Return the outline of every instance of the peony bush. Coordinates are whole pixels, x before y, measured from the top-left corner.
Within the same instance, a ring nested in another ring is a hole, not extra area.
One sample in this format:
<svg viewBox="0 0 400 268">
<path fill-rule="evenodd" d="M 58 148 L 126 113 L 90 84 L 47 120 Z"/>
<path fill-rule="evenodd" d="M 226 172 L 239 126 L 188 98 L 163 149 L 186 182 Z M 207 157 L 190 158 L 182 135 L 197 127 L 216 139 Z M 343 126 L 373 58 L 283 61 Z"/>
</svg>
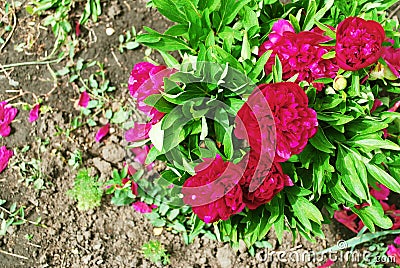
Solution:
<svg viewBox="0 0 400 268">
<path fill-rule="evenodd" d="M 400 228 L 398 217 L 391 213 L 397 208 L 386 201 L 389 194 L 400 194 L 400 115 L 398 111 L 400 104 L 400 37 L 398 20 L 387 17 L 386 10 L 397 1 L 379 1 L 375 3 L 321 0 L 295 1 L 285 4 L 278 1 L 226 0 L 214 1 L 178 0 L 153 0 L 148 3 L 175 24 L 162 34 L 146 26 L 136 41 L 159 52 L 166 65 L 159 65 L 154 62 L 143 62 L 135 64 L 129 78 L 129 92 L 145 121 L 136 121 L 124 136 L 134 150 L 140 150 L 142 162 L 149 167 L 161 165 L 158 176 L 147 177 L 135 174 L 133 191 L 143 198 L 134 203 L 135 209 L 150 214 L 156 225 L 165 225 L 165 207 L 192 208 L 176 210 L 186 219 L 190 218 L 191 230 L 182 225 L 173 225 L 187 236 L 196 236 L 205 225 L 211 223 L 216 237 L 237 246 L 242 238 L 248 247 L 263 239 L 272 227 L 281 241 L 285 229 L 313 241 L 316 236 L 324 237 L 321 226 L 335 218 L 357 233 L 364 225 L 372 232 L 381 229 Z"/>
</svg>

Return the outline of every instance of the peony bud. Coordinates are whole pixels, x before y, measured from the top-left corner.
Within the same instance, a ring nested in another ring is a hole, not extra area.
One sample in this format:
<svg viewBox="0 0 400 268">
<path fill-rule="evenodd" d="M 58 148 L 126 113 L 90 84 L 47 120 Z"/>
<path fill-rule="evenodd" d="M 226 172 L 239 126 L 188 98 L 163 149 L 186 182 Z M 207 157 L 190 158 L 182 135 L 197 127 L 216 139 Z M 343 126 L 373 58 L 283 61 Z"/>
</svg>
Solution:
<svg viewBox="0 0 400 268">
<path fill-rule="evenodd" d="M 333 84 L 333 88 L 337 91 L 344 90 L 347 86 L 347 81 L 345 77 L 341 75 L 337 75 L 334 80 Z"/>
</svg>

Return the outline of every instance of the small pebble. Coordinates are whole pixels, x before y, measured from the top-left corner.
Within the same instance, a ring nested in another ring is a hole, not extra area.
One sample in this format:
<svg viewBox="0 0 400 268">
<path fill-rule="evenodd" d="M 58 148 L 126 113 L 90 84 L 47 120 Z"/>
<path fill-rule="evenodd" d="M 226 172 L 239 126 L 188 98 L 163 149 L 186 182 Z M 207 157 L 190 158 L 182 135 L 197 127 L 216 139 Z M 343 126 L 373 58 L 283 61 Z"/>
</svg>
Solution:
<svg viewBox="0 0 400 268">
<path fill-rule="evenodd" d="M 116 31 L 112 28 L 106 28 L 106 34 L 109 36 L 113 35 L 115 32 Z"/>
</svg>

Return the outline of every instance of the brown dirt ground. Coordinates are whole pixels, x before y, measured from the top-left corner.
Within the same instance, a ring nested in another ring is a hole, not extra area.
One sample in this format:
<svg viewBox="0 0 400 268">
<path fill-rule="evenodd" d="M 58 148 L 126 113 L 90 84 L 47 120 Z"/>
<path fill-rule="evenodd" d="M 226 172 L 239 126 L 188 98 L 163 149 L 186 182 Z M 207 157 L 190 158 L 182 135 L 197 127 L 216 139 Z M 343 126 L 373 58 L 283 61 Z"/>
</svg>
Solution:
<svg viewBox="0 0 400 268">
<path fill-rule="evenodd" d="M 88 212 L 77 211 L 75 202 L 66 196 L 66 191 L 72 187 L 76 171 L 72 170 L 66 162 L 72 152 L 77 149 L 83 151 L 84 166 L 94 166 L 93 159 L 104 161 L 103 149 L 113 147 L 124 148 L 123 133 L 117 130 L 101 144 L 93 143 L 95 130 L 83 126 L 67 139 L 63 136 L 56 136 L 56 125 L 64 129 L 69 123 L 71 113 L 74 117 L 80 113 L 73 106 L 79 96 L 77 91 L 68 81 L 68 77 L 60 77 L 55 86 L 47 65 L 35 65 L 15 68 L 6 73 L 20 84 L 16 87 L 10 86 L 6 77 L 0 76 L 0 100 L 8 99 L 19 94 L 5 91 L 11 89 L 31 92 L 43 98 L 48 91 L 55 89 L 45 100 L 45 104 L 52 108 L 52 112 L 44 115 L 32 126 L 27 120 L 28 112 L 20 110 L 17 120 L 12 124 L 13 132 L 11 136 L 0 141 L 0 145 L 5 145 L 9 148 L 21 148 L 27 145 L 32 147 L 26 155 L 26 159 L 41 159 L 41 171 L 45 175 L 46 189 L 38 191 L 22 182 L 17 166 L 9 168 L 0 175 L 0 199 L 7 199 L 6 207 L 15 202 L 26 207 L 26 218 L 34 221 L 39 215 L 47 228 L 27 224 L 11 228 L 6 236 L 0 238 L 0 250 L 27 257 L 27 260 L 0 253 L 0 267 L 158 267 L 144 258 L 140 252 L 142 245 L 152 239 L 159 239 L 171 255 L 171 267 L 316 267 L 315 263 L 288 263 L 276 261 L 267 261 L 260 257 L 252 257 L 243 247 L 237 253 L 228 246 L 204 237 L 197 238 L 192 245 L 185 245 L 181 236 L 164 230 L 160 237 L 154 235 L 150 224 L 144 216 L 137 213 L 130 207 L 118 207 L 111 205 L 109 196 L 103 198 L 101 207 Z M 103 1 L 103 11 L 98 23 L 83 28 L 82 38 L 88 42 L 78 53 L 76 57 L 103 62 L 112 84 L 118 88 L 113 96 L 115 103 L 124 103 L 128 94 L 125 86 L 130 70 L 135 63 L 143 60 L 145 48 L 119 54 L 118 48 L 118 36 L 133 25 L 139 30 L 144 24 L 161 31 L 169 24 L 156 11 L 145 8 L 144 0 L 133 0 L 127 1 L 118 0 L 114 1 Z M 10 42 L 0 54 L 0 66 L 18 62 L 33 61 L 45 56 L 46 51 L 51 51 L 54 40 L 53 34 L 49 28 L 39 27 L 39 18 L 30 16 L 22 9 L 17 12 L 18 24 Z M 269 233 L 269 240 L 276 250 L 294 249 L 318 251 L 334 244 L 340 239 L 351 237 L 351 233 L 334 223 L 325 227 L 326 239 L 313 244 L 297 238 L 293 245 L 291 236 L 287 234 L 282 245 L 277 243 L 273 233 Z M 19 53 L 13 48 L 29 38 L 36 40 L 31 47 Z M 33 94 L 27 94 L 14 100 L 13 103 L 34 103 Z M 40 146 L 37 138 L 44 140 L 49 138 L 51 142 L 38 152 Z M 111 27 L 116 30 L 114 35 L 108 37 L 105 32 L 106 27 Z M 55 70 L 62 69 L 66 62 L 50 65 Z M 90 43 L 89 32 L 94 33 L 97 38 L 96 42 Z M 105 164 L 121 168 L 122 160 L 118 162 Z M 29 234 L 34 236 L 30 242 L 24 237 Z M 158 55 L 152 55 L 153 59 L 159 60 Z M 118 62 L 112 55 L 114 51 Z M 264 251 L 258 250 L 259 256 Z M 336 267 L 344 267 L 343 263 Z"/>
</svg>

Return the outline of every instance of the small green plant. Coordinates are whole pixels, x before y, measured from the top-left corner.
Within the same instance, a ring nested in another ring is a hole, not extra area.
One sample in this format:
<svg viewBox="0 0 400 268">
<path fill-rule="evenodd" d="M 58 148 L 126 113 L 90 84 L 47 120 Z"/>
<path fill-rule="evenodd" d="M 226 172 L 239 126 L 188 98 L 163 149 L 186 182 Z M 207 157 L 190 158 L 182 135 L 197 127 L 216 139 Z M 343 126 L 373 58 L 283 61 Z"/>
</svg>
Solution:
<svg viewBox="0 0 400 268">
<path fill-rule="evenodd" d="M 384 260 L 390 260 L 389 256 L 386 255 L 386 251 L 388 250 L 388 246 L 383 242 L 374 242 L 369 245 L 368 250 L 369 254 L 365 256 L 364 257 L 358 265 L 360 267 L 367 267 L 382 268 L 386 266 L 382 263 L 385 261 L 386 262 L 390 262 Z"/>
<path fill-rule="evenodd" d="M 69 161 L 68 159 L 68 164 L 74 169 L 80 168 L 79 167 L 82 163 L 82 153 L 78 150 L 76 150 L 72 153 L 71 154 Z"/>
<path fill-rule="evenodd" d="M 143 255 L 152 262 L 154 263 L 158 263 L 162 262 L 162 264 L 166 265 L 170 263 L 169 256 L 169 255 L 163 245 L 158 241 L 151 240 L 143 245 L 142 247 Z"/>
<path fill-rule="evenodd" d="M 119 44 L 120 42 L 119 49 L 120 53 L 123 53 L 125 48 L 126 49 L 129 50 L 133 50 L 139 47 L 140 44 L 139 43 L 135 41 L 136 37 L 136 30 L 134 26 L 133 25 L 131 31 L 127 31 L 125 35 L 122 35 L 122 33 L 119 37 Z"/>
<path fill-rule="evenodd" d="M 46 147 L 50 142 L 49 138 L 45 140 L 37 139 L 37 145 L 36 158 L 33 157 L 28 159 L 25 155 L 31 149 L 29 145 L 26 146 L 21 149 L 16 149 L 16 157 L 17 159 L 14 165 L 18 167 L 20 178 L 19 182 L 25 182 L 25 186 L 33 185 L 36 191 L 42 190 L 46 188 L 45 185 L 49 183 L 45 181 L 46 177 L 41 169 L 41 165 L 42 161 L 40 156 L 47 151 Z"/>
<path fill-rule="evenodd" d="M 1 199 L 0 200 L 0 237 L 5 235 L 7 234 L 7 230 L 12 226 L 23 225 L 21 224 L 29 223 L 38 226 L 47 227 L 45 226 L 40 224 L 41 218 L 39 217 L 35 222 L 31 221 L 25 219 L 25 207 L 23 206 L 17 208 L 17 203 L 12 203 L 9 209 L 6 209 L 6 208 L 2 206 L 8 201 Z"/>
<path fill-rule="evenodd" d="M 31 5 L 26 6 L 26 10 L 29 14 L 41 16 L 45 16 L 43 23 L 44 26 L 51 26 L 53 33 L 56 38 L 56 41 L 51 56 L 61 45 L 66 44 L 69 35 L 73 28 L 70 22 L 71 20 L 71 13 L 75 11 L 75 6 L 79 7 L 83 6 L 80 1 L 70 0 L 39 0 L 35 1 L 31 1 Z M 84 25 L 88 20 L 91 17 L 94 22 L 97 22 L 98 17 L 102 12 L 100 0 L 87 0 L 83 11 L 76 11 L 82 15 L 79 21 L 78 30 L 80 25 Z M 80 35 L 77 31 L 75 35 Z"/>
<path fill-rule="evenodd" d="M 78 209 L 84 211 L 92 209 L 96 207 L 100 206 L 102 196 L 103 192 L 102 187 L 102 183 L 99 182 L 97 176 L 95 177 L 90 176 L 91 169 L 83 169 L 78 172 L 75 180 L 73 188 L 67 192 L 70 197 L 78 201 L 78 206 L 77 204 Z"/>
</svg>

